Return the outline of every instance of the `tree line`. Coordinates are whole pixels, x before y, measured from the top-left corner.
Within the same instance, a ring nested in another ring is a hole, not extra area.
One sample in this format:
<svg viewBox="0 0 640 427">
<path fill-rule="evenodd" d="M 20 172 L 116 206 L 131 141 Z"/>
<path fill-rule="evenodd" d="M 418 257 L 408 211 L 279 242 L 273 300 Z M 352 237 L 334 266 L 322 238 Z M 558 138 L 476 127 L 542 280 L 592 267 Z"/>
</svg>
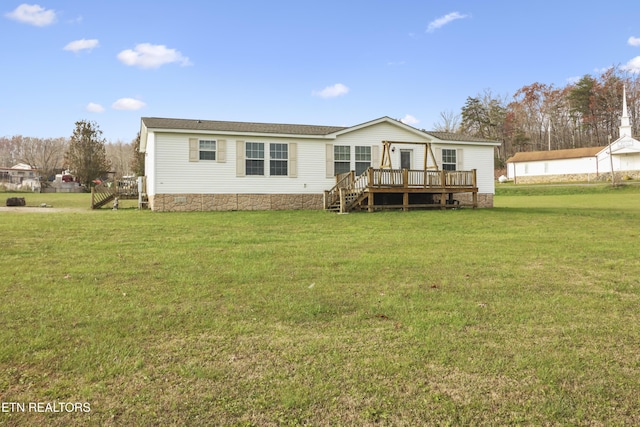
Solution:
<svg viewBox="0 0 640 427">
<path fill-rule="evenodd" d="M 46 186 L 55 176 L 65 170 L 69 170 L 79 182 L 89 187 L 94 180 L 113 173 L 117 177 L 144 174 L 144 155 L 139 152 L 140 139 L 139 135 L 129 143 L 119 141 L 108 143 L 102 136 L 102 132 L 96 122 L 82 120 L 75 123 L 75 127 L 72 134 L 69 138 L 38 138 L 18 136 L 8 137 L 0 137 L 0 166 L 10 167 L 20 163 L 26 164 L 37 170 L 42 185 Z"/>
<path fill-rule="evenodd" d="M 613 67 L 599 75 L 594 76 L 587 74 L 575 82 L 562 87 L 541 83 L 534 83 L 520 88 L 511 96 L 496 96 L 489 89 L 474 97 L 468 97 L 459 115 L 451 113 L 441 113 L 440 122 L 435 124 L 436 130 L 460 133 L 503 142 L 496 152 L 496 167 L 502 167 L 507 159 L 517 152 L 564 149 L 607 145 L 610 137 L 614 141 L 619 135 L 619 129 L 622 112 L 623 87 L 626 91 L 628 110 L 634 135 L 640 135 L 640 76 L 626 73 L 618 67 Z"/>
<path fill-rule="evenodd" d="M 585 75 L 577 81 L 562 87 L 536 82 L 518 89 L 513 95 L 496 96 L 489 89 L 473 97 L 468 97 L 459 114 L 452 112 L 441 112 L 439 121 L 434 126 L 436 131 L 454 132 L 502 142 L 496 151 L 496 168 L 503 167 L 509 157 L 518 152 L 601 146 L 618 137 L 622 110 L 623 88 L 626 89 L 628 111 L 634 135 L 640 135 L 640 76 L 627 73 L 619 67 L 613 67 L 598 75 Z M 139 153 L 139 136 L 128 144 L 120 141 L 107 144 L 97 123 L 84 120 L 77 122 L 71 138 L 0 137 L 0 166 L 10 167 L 18 163 L 24 163 L 38 169 L 44 186 L 52 175 L 68 168 L 86 185 L 107 171 L 119 176 L 144 175 L 144 156 Z"/>
</svg>

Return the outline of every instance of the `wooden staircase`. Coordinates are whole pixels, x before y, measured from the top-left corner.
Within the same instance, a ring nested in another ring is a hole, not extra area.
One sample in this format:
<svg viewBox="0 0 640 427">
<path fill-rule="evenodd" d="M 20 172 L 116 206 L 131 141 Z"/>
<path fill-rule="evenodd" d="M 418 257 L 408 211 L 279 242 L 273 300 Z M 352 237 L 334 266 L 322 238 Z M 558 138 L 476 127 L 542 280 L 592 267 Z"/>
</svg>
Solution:
<svg viewBox="0 0 640 427">
<path fill-rule="evenodd" d="M 336 185 L 331 190 L 325 191 L 324 200 L 325 210 L 342 213 L 347 213 L 360 207 L 362 203 L 366 199 L 368 195 L 366 191 L 368 184 L 368 175 L 367 171 L 356 178 L 353 171 L 338 176 Z"/>
<path fill-rule="evenodd" d="M 94 189 L 92 189 L 92 209 L 98 209 L 102 207 L 115 199 L 115 194 L 106 192 L 94 192 Z"/>
<path fill-rule="evenodd" d="M 102 182 L 91 189 L 91 209 L 98 209 L 115 200 L 116 196 L 119 199 L 138 199 L 139 197 L 137 183 L 128 181 L 111 180 L 111 179 Z"/>
</svg>

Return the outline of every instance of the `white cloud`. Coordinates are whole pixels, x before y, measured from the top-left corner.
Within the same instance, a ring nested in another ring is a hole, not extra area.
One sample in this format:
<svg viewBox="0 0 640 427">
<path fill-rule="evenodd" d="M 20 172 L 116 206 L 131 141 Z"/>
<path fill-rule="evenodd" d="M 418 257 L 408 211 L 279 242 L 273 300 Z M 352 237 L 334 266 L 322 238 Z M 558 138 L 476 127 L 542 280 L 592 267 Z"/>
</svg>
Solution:
<svg viewBox="0 0 640 427">
<path fill-rule="evenodd" d="M 99 45 L 99 41 L 96 39 L 82 39 L 74 41 L 67 44 L 63 49 L 66 50 L 76 52 L 76 53 L 80 51 L 85 50 L 91 51 L 91 50 Z"/>
<path fill-rule="evenodd" d="M 418 124 L 420 121 L 415 117 L 409 114 L 406 114 L 404 118 L 400 119 L 401 122 L 405 124 L 413 126 L 414 125 Z"/>
<path fill-rule="evenodd" d="M 91 102 L 90 103 L 86 105 L 85 109 L 87 112 L 100 113 L 104 112 L 105 110 L 103 106 L 102 105 Z"/>
<path fill-rule="evenodd" d="M 32 5 L 26 4 L 22 4 L 11 12 L 5 14 L 5 16 L 16 21 L 36 26 L 43 27 L 52 24 L 56 21 L 56 12 L 51 9 L 48 10 L 36 4 Z"/>
<path fill-rule="evenodd" d="M 116 56 L 124 65 L 135 66 L 142 68 L 157 68 L 165 64 L 172 63 L 178 63 L 182 66 L 192 65 L 188 58 L 184 56 L 178 51 L 174 49 L 170 49 L 163 45 L 153 45 L 149 43 L 144 43 L 136 45 L 135 49 L 128 49 L 121 52 Z"/>
<path fill-rule="evenodd" d="M 633 73 L 640 73 L 640 56 L 637 56 L 629 61 L 627 64 L 621 67 L 622 70 L 627 71 Z"/>
<path fill-rule="evenodd" d="M 344 95 L 349 92 L 349 88 L 343 84 L 339 83 L 326 87 L 319 91 L 312 91 L 312 96 L 317 96 L 323 98 L 332 98 Z"/>
<path fill-rule="evenodd" d="M 566 81 L 571 84 L 575 84 L 579 82 L 581 80 L 582 76 L 572 76 L 567 78 Z"/>
<path fill-rule="evenodd" d="M 112 104 L 112 108 L 119 110 L 138 110 L 146 106 L 145 102 L 131 98 L 120 98 Z"/>
<path fill-rule="evenodd" d="M 631 46 L 640 46 L 640 38 L 631 36 L 628 40 L 628 44 Z"/>
<path fill-rule="evenodd" d="M 434 20 L 434 21 L 430 22 L 426 31 L 427 32 L 431 33 L 449 23 L 455 20 L 462 19 L 469 17 L 469 15 L 464 15 L 457 12 L 453 12 L 448 14 Z"/>
</svg>

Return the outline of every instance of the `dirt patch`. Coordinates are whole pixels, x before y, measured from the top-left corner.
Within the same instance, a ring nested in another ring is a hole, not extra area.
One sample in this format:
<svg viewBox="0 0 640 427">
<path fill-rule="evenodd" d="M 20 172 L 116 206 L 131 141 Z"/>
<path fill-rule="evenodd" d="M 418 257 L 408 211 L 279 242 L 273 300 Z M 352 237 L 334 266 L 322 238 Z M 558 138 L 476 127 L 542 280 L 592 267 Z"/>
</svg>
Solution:
<svg viewBox="0 0 640 427">
<path fill-rule="evenodd" d="M 4 206 L 0 206 L 0 212 L 30 213 L 56 213 L 69 212 L 67 213 L 76 212 L 92 212 L 92 209 L 70 208 L 41 207 L 26 206 L 8 207 Z"/>
</svg>

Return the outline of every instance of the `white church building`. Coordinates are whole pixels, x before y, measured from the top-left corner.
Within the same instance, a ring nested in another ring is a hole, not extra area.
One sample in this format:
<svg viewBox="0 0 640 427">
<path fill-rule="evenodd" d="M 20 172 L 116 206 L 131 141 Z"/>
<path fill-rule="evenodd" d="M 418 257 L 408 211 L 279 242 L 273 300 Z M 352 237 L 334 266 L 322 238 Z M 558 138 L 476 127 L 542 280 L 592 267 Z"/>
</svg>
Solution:
<svg viewBox="0 0 640 427">
<path fill-rule="evenodd" d="M 640 141 L 633 138 L 631 126 L 627 108 L 626 91 L 623 91 L 623 108 L 619 133 L 620 137 L 606 146 L 544 151 L 524 152 L 517 153 L 507 160 L 507 178 L 517 184 L 555 182 L 586 182 L 610 180 L 613 172 L 616 180 L 627 179 L 640 179 Z"/>
</svg>

